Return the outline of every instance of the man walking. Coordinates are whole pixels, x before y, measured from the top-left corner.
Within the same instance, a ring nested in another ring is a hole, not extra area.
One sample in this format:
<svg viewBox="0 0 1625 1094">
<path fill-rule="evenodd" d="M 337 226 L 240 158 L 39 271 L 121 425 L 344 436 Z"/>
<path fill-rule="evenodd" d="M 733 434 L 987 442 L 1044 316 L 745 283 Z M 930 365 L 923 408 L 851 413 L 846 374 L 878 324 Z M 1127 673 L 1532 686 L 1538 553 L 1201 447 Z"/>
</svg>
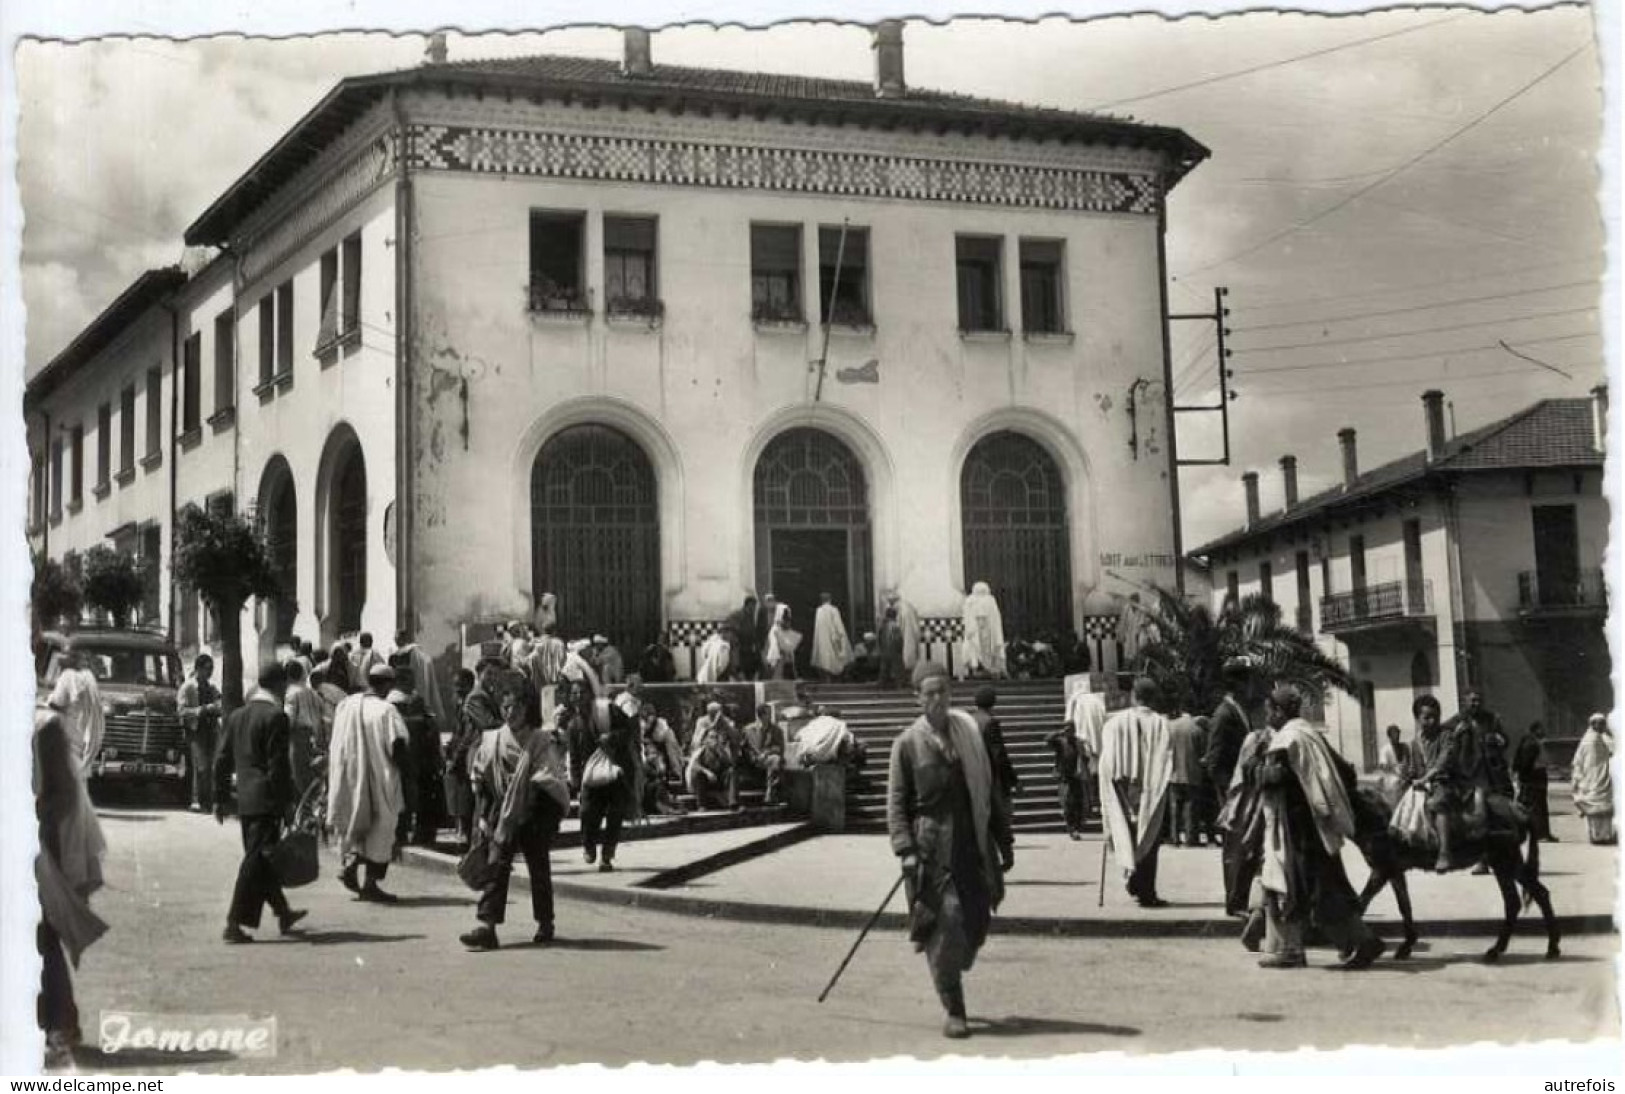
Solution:
<svg viewBox="0 0 1625 1094">
<path fill-rule="evenodd" d="M 1005 743 L 1001 726 L 993 712 L 997 702 L 997 694 L 992 686 L 984 685 L 977 690 L 973 715 L 984 743 L 996 781 L 1008 802 L 1019 792 L 1019 778 Z"/>
<path fill-rule="evenodd" d="M 472 838 L 475 813 L 475 802 L 471 781 L 470 760 L 484 733 L 504 724 L 496 693 L 496 682 L 502 667 L 501 660 L 490 658 L 480 661 L 475 683 L 459 706 L 458 720 L 446 760 L 446 783 L 448 807 L 456 823 L 459 841 L 466 843 Z"/>
<path fill-rule="evenodd" d="M 1172 767 L 1168 722 L 1155 708 L 1159 696 L 1155 682 L 1142 676 L 1133 682 L 1133 706 L 1110 717 L 1103 728 L 1099 769 L 1099 783 L 1105 829 L 1112 849 L 1127 877 L 1127 891 L 1143 908 L 1166 908 L 1167 902 L 1158 896 L 1156 885 L 1160 844 Z"/>
<path fill-rule="evenodd" d="M 321 697 L 308 685 L 304 666 L 300 658 L 289 659 L 285 667 L 287 686 L 284 701 L 284 710 L 288 717 L 290 730 L 290 759 L 295 800 L 302 796 L 314 777 L 314 758 L 325 753 L 324 709 Z"/>
<path fill-rule="evenodd" d="M 1301 696 L 1294 688 L 1278 687 L 1266 701 L 1266 718 L 1274 732 L 1266 746 L 1259 774 L 1264 826 L 1261 872 L 1265 915 L 1274 936 L 1280 940 L 1280 951 L 1260 960 L 1260 967 L 1274 969 L 1305 967 L 1304 938 L 1311 926 L 1339 947 L 1342 969 L 1368 968 L 1387 947 L 1363 925 L 1359 900 L 1346 875 L 1340 855 L 1343 842 L 1355 834 L 1354 811 L 1333 751 L 1318 728 L 1301 718 Z"/>
<path fill-rule="evenodd" d="M 290 726 L 284 708 L 287 686 L 285 670 L 274 662 L 260 671 L 257 687 L 244 705 L 227 716 L 213 765 L 215 797 L 214 816 L 219 824 L 225 824 L 225 801 L 230 795 L 235 773 L 237 806 L 244 850 L 222 938 L 229 945 L 255 941 L 243 928 L 258 929 L 264 907 L 268 904 L 276 917 L 280 934 L 287 935 L 308 913 L 289 907 L 270 856 L 280 839 L 283 821 L 294 800 L 289 748 Z"/>
<path fill-rule="evenodd" d="M 370 692 L 349 697 L 336 711 L 330 759 L 328 821 L 340 839 L 343 864 L 339 880 L 363 901 L 392 904 L 397 899 L 379 887 L 395 851 L 398 819 L 404 804 L 401 770 L 408 766 L 408 731 L 398 712 L 386 699 L 394 684 L 394 675 L 387 665 L 379 664 L 372 668 L 368 681 Z"/>
<path fill-rule="evenodd" d="M 987 752 L 974 719 L 963 712 L 950 710 L 951 683 L 945 668 L 926 661 L 915 672 L 922 715 L 894 741 L 890 755 L 886 818 L 892 850 L 899 857 L 908 896 L 910 940 L 926 956 L 934 987 L 947 1014 L 943 1035 L 957 1040 L 969 1036 L 962 976 L 971 969 L 1004 893 L 1003 875 L 1013 867 L 1014 855 L 1006 801 L 996 787 Z"/>
<path fill-rule="evenodd" d="M 177 693 L 177 705 L 188 747 L 192 789 L 191 812 L 212 812 L 214 804 L 212 771 L 221 712 L 221 699 L 219 691 L 212 683 L 213 661 L 207 653 L 199 653 L 194 661 L 193 673 L 181 686 Z"/>
<path fill-rule="evenodd" d="M 1206 774 L 1202 767 L 1205 745 L 1202 729 L 1188 712 L 1181 711 L 1169 724 L 1169 738 L 1171 757 L 1171 782 L 1170 789 L 1172 804 L 1171 842 L 1176 846 L 1198 846 L 1200 818 Z"/>
</svg>

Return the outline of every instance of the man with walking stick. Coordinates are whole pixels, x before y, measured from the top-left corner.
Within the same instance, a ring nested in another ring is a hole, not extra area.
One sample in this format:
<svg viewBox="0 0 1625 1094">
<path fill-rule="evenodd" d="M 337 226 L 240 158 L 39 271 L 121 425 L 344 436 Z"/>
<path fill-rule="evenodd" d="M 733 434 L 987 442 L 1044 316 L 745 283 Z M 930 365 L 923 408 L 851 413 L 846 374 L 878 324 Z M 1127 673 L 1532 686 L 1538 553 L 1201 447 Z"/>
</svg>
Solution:
<svg viewBox="0 0 1625 1094">
<path fill-rule="evenodd" d="M 909 933 L 917 951 L 925 952 L 933 983 L 948 1015 L 943 1035 L 957 1039 L 969 1036 L 961 975 L 972 967 L 1004 892 L 1003 874 L 1013 867 L 1013 847 L 1007 803 L 994 777 L 977 724 L 968 714 L 950 709 L 951 681 L 944 667 L 927 662 L 915 669 L 914 680 L 923 714 L 895 740 L 890 759 L 887 805 L 888 829 L 893 851 L 899 857 L 909 902 Z"/>
</svg>

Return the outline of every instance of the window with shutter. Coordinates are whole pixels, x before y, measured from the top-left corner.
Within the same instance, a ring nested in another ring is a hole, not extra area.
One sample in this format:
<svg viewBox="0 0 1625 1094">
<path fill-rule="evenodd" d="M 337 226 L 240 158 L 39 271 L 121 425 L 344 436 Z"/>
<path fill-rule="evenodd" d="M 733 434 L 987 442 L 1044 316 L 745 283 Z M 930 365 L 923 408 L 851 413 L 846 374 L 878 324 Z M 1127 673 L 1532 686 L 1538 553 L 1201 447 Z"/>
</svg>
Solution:
<svg viewBox="0 0 1625 1094">
<path fill-rule="evenodd" d="M 1001 260 L 1002 240 L 997 237 L 958 236 L 956 240 L 956 261 L 958 292 L 959 330 L 971 332 L 992 332 L 1004 329 L 1001 301 Z"/>
<path fill-rule="evenodd" d="M 146 458 L 150 461 L 160 457 L 162 452 L 162 374 L 160 369 L 155 368 L 148 371 L 146 379 Z"/>
<path fill-rule="evenodd" d="M 182 401 L 182 430 L 187 434 L 201 429 L 201 376 L 202 332 L 193 332 L 184 343 Z"/>
<path fill-rule="evenodd" d="M 348 338 L 353 335 L 359 338 L 361 323 L 362 237 L 359 231 L 344 239 L 342 251 L 343 256 L 342 269 L 342 321 L 340 331 L 342 337 Z"/>
<path fill-rule="evenodd" d="M 752 319 L 758 322 L 799 323 L 803 321 L 801 227 L 796 225 L 752 224 L 751 231 Z"/>
<path fill-rule="evenodd" d="M 656 253 L 657 225 L 654 218 L 606 216 L 603 221 L 606 311 L 611 314 L 654 316 L 660 313 L 656 277 Z"/>
<path fill-rule="evenodd" d="M 321 305 L 319 329 L 314 354 L 322 359 L 328 357 L 336 350 L 339 332 L 339 252 L 336 247 L 323 254 L 320 261 L 320 299 Z"/>
<path fill-rule="evenodd" d="M 216 317 L 214 324 L 214 413 L 218 418 L 235 407 L 235 315 L 229 308 Z"/>
<path fill-rule="evenodd" d="M 1022 323 L 1023 332 L 1029 334 L 1057 334 L 1067 330 L 1064 306 L 1064 252 L 1062 242 L 1051 240 L 1024 240 L 1020 241 L 1020 256 Z"/>
<path fill-rule="evenodd" d="M 821 320 L 840 326 L 870 326 L 872 321 L 868 263 L 869 237 L 868 228 L 847 226 L 843 227 L 821 227 L 819 231 L 820 289 Z"/>
<path fill-rule="evenodd" d="M 294 312 L 293 283 L 290 279 L 277 288 L 276 296 L 276 379 L 281 380 L 292 375 L 293 362 Z"/>
</svg>

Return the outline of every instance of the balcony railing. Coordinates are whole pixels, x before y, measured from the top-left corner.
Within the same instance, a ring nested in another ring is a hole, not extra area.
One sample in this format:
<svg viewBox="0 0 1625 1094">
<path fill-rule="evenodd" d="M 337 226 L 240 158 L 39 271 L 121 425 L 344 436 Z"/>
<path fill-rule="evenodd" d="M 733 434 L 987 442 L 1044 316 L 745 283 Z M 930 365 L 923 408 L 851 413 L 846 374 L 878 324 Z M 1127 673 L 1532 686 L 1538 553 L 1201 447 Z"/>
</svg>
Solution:
<svg viewBox="0 0 1625 1094">
<path fill-rule="evenodd" d="M 1430 618 L 1434 615 L 1431 582 L 1425 581 L 1393 582 L 1368 586 L 1363 589 L 1323 597 L 1321 601 L 1321 619 L 1323 631 L 1348 630 L 1406 620 Z"/>
<path fill-rule="evenodd" d="M 1518 573 L 1518 599 L 1520 613 L 1534 613 L 1552 611 L 1601 610 L 1606 609 L 1606 589 L 1602 570 L 1583 571 L 1569 580 L 1556 580 L 1548 575 L 1544 581 L 1537 571 L 1526 571 Z"/>
</svg>

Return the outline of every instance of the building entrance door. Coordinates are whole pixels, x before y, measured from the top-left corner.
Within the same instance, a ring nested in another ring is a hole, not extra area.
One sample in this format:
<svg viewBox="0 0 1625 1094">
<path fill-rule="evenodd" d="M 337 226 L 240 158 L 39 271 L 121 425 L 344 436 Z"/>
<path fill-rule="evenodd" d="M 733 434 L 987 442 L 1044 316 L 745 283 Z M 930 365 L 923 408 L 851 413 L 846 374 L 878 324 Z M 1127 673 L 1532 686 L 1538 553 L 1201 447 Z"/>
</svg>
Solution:
<svg viewBox="0 0 1625 1094">
<path fill-rule="evenodd" d="M 798 675 L 805 678 L 810 665 L 814 617 L 822 593 L 829 592 L 851 631 L 854 618 L 848 562 L 849 556 L 848 532 L 844 530 L 809 529 L 774 529 L 771 534 L 772 569 L 771 587 L 777 600 L 790 606 L 795 629 L 803 633 L 804 639 L 796 653 Z"/>
</svg>

